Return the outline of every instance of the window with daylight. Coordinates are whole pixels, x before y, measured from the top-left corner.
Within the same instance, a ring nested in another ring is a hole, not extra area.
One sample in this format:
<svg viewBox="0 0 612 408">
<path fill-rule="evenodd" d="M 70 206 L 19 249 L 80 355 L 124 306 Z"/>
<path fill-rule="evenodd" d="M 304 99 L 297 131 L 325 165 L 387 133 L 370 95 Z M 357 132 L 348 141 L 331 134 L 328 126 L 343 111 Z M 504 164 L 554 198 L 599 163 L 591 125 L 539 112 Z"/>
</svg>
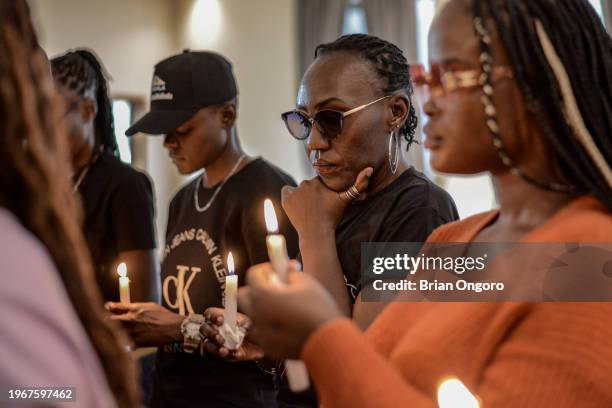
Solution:
<svg viewBox="0 0 612 408">
<path fill-rule="evenodd" d="M 593 6 L 597 13 L 600 17 L 604 23 L 605 26 L 605 21 L 603 15 L 603 11 L 602 4 L 601 0 L 589 0 L 589 3 Z"/>
<path fill-rule="evenodd" d="M 113 112 L 115 127 L 115 136 L 119 151 L 121 160 L 128 164 L 132 164 L 132 149 L 130 139 L 125 136 L 125 132 L 129 127 L 132 122 L 133 112 L 133 104 L 129 101 L 125 99 L 115 99 L 113 102 Z"/>
<path fill-rule="evenodd" d="M 416 3 L 417 37 L 417 56 L 418 62 L 428 66 L 428 51 L 427 47 L 428 33 L 436 11 L 436 0 L 417 0 Z"/>
<path fill-rule="evenodd" d="M 350 0 L 347 6 L 344 17 L 342 35 L 351 34 L 358 34 L 356 33 L 366 34 L 368 33 L 366 17 L 365 12 L 361 4 L 361 0 Z"/>
</svg>

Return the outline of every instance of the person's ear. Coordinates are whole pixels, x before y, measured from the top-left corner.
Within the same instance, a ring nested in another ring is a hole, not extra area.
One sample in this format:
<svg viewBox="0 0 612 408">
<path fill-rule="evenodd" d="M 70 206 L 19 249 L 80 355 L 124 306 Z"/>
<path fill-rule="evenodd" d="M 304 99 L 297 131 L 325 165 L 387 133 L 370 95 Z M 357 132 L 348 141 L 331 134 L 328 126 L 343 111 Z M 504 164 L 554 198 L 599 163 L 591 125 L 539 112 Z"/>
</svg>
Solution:
<svg viewBox="0 0 612 408">
<path fill-rule="evenodd" d="M 395 95 L 389 100 L 388 107 L 389 105 L 388 114 L 388 122 L 390 130 L 400 129 L 405 122 L 408 116 L 410 108 L 410 102 L 408 98 L 404 95 Z"/>
<path fill-rule="evenodd" d="M 89 98 L 85 98 L 80 105 L 81 118 L 84 123 L 89 123 L 94 121 L 97 113 L 97 104 L 95 100 Z"/>
<path fill-rule="evenodd" d="M 231 103 L 224 105 L 221 109 L 221 123 L 224 128 L 230 128 L 234 126 L 237 116 L 236 104 Z"/>
</svg>

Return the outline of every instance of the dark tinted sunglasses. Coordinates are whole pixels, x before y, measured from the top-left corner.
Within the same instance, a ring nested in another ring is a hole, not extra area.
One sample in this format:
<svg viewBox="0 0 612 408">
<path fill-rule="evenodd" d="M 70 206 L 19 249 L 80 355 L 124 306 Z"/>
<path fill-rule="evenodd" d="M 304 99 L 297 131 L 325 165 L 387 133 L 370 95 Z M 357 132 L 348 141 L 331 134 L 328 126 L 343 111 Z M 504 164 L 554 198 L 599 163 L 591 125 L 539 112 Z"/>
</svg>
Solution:
<svg viewBox="0 0 612 408">
<path fill-rule="evenodd" d="M 283 113 L 281 117 L 285 123 L 291 135 L 298 140 L 304 140 L 308 138 L 313 126 L 316 126 L 321 135 L 329 140 L 333 139 L 342 133 L 343 119 L 378 102 L 393 96 L 387 95 L 366 104 L 357 107 L 345 112 L 330 110 L 320 110 L 312 117 L 305 112 L 299 110 L 295 110 Z"/>
</svg>

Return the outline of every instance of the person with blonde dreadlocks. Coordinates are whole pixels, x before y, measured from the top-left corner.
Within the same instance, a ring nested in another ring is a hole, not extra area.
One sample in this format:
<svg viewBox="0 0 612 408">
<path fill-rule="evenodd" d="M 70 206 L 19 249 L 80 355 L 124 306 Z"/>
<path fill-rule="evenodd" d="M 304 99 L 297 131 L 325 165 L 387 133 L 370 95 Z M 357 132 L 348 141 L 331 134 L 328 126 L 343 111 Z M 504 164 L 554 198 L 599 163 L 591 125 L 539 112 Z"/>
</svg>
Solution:
<svg viewBox="0 0 612 408">
<path fill-rule="evenodd" d="M 8 402 L 5 393 L 8 388 L 57 387 L 72 387 L 78 406 L 93 408 L 137 408 L 139 404 L 134 365 L 125 351 L 126 337 L 104 318 L 100 293 L 94 283 L 93 270 L 78 220 L 81 210 L 72 192 L 64 123 L 61 119 L 63 103 L 54 90 L 47 61 L 37 42 L 25 0 L 0 0 L 0 268 L 2 279 L 0 290 L 0 386 L 3 391 L 1 406 Z"/>
<path fill-rule="evenodd" d="M 68 106 L 64 117 L 69 133 L 69 143 L 74 171 L 73 190 L 81 195 L 85 212 L 84 233 L 96 267 L 96 277 L 105 301 L 119 301 L 116 267 L 121 261 L 127 263 L 131 285 L 131 301 L 159 301 L 159 263 L 156 253 L 153 189 L 148 177 L 120 160 L 115 135 L 111 101 L 108 94 L 108 86 L 103 67 L 92 51 L 85 49 L 75 49 L 51 60 L 52 71 L 59 92 Z"/>
</svg>

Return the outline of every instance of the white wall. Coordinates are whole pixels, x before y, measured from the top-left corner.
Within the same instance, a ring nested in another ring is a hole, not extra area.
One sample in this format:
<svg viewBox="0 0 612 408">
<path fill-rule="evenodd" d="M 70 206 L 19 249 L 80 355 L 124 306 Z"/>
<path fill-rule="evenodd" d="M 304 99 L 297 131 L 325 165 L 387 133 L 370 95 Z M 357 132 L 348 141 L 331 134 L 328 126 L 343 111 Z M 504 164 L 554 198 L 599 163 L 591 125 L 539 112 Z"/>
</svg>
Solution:
<svg viewBox="0 0 612 408">
<path fill-rule="evenodd" d="M 262 156 L 286 170 L 297 179 L 303 179 L 304 173 L 299 145 L 291 139 L 280 119 L 280 113 L 295 106 L 297 58 L 295 0 L 270 0 L 262 1 L 240 0 L 204 0 L 204 3 L 218 3 L 220 14 L 212 22 L 205 9 L 192 24 L 192 12 L 197 0 L 29 0 L 31 5 L 41 44 L 51 58 L 73 47 L 89 47 L 97 52 L 112 77 L 111 94 L 140 97 L 148 102 L 151 77 L 154 64 L 186 47 L 197 49 L 210 49 L 224 54 L 233 62 L 240 92 L 239 115 L 239 134 L 248 153 Z M 158 240 L 163 243 L 169 201 L 183 181 L 169 160 L 160 137 L 146 137 L 147 171 L 155 183 L 156 197 Z M 216 40 L 209 34 L 217 30 Z"/>
<path fill-rule="evenodd" d="M 260 1 L 238 0 L 182 0 L 177 3 L 179 27 L 179 41 L 182 48 L 216 51 L 224 55 L 233 63 L 239 90 L 239 105 L 238 132 L 244 148 L 249 154 L 262 156 L 280 167 L 299 180 L 306 176 L 301 158 L 304 154 L 301 145 L 291 138 L 280 118 L 280 114 L 294 107 L 297 88 L 297 35 L 296 4 L 295 0 L 270 0 Z"/>
<path fill-rule="evenodd" d="M 94 49 L 102 59 L 107 69 L 113 78 L 111 85 L 113 92 L 118 92 L 146 96 L 150 85 L 151 69 L 156 62 L 175 50 L 176 35 L 174 35 L 171 2 L 167 0 L 29 0 L 31 6 L 41 43 L 50 57 L 64 52 L 69 48 L 86 46 Z"/>
</svg>

